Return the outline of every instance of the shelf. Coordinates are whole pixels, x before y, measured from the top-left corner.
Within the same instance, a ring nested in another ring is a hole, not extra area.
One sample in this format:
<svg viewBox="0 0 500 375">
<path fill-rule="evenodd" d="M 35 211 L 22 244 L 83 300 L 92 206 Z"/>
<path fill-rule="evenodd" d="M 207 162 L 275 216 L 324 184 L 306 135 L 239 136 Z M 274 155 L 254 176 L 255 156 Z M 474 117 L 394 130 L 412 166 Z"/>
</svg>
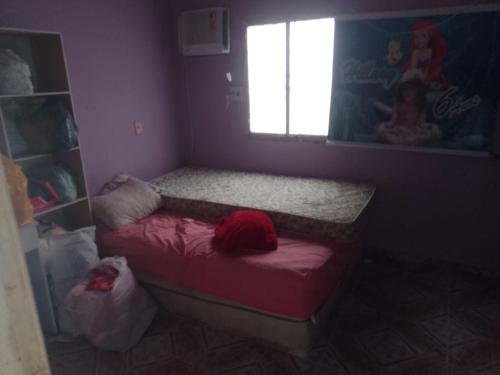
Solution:
<svg viewBox="0 0 500 375">
<path fill-rule="evenodd" d="M 73 147 L 66 150 L 54 150 L 57 142 L 54 137 L 59 125 L 57 115 L 50 106 L 63 106 L 74 118 L 74 111 L 65 61 L 64 50 L 60 33 L 0 28 L 0 44 L 2 48 L 10 49 L 26 63 L 30 71 L 30 78 L 33 89 L 31 93 L 27 90 L 16 93 L 0 92 L 0 151 L 13 159 L 21 168 L 25 175 L 36 174 L 37 169 L 57 167 L 66 169 L 74 180 L 77 199 L 50 207 L 33 215 L 35 219 L 53 223 L 68 230 L 73 230 L 91 225 L 93 221 L 91 213 L 79 141 Z M 23 137 L 26 145 L 15 142 Z M 47 110 L 47 113 L 35 112 L 39 109 Z M 54 147 L 49 147 L 49 141 L 53 142 Z"/>
<path fill-rule="evenodd" d="M 56 151 L 52 153 L 35 154 L 17 157 L 16 156 L 13 160 L 16 162 L 20 163 L 28 161 L 50 157 L 52 156 L 70 152 L 79 150 L 79 146 L 77 146 L 66 150 Z"/>
<path fill-rule="evenodd" d="M 46 214 L 68 207 L 87 200 L 89 198 L 85 197 L 81 197 L 69 202 L 63 203 L 50 208 L 44 211 L 34 214 L 34 218 L 37 218 Z"/>
<path fill-rule="evenodd" d="M 25 98 L 38 97 L 53 96 L 64 95 L 68 95 L 71 93 L 68 91 L 60 91 L 58 92 L 44 92 L 29 94 L 8 95 L 0 95 L 0 99 Z"/>
<path fill-rule="evenodd" d="M 5 35 L 17 35 L 26 36 L 39 35 L 37 34 L 44 35 L 55 35 L 56 37 L 60 33 L 53 31 L 29 30 L 21 29 L 17 28 L 3 27 L 0 30 L 0 36 Z"/>
</svg>

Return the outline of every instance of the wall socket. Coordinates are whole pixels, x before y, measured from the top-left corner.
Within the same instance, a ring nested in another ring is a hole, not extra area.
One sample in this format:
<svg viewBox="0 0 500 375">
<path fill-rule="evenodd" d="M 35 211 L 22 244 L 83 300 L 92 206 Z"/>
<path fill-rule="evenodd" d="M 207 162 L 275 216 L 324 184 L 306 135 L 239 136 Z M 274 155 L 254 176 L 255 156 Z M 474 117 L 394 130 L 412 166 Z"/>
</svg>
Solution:
<svg viewBox="0 0 500 375">
<path fill-rule="evenodd" d="M 134 133 L 136 136 L 140 135 L 144 132 L 144 128 L 142 123 L 140 121 L 136 120 L 133 123 Z"/>
<path fill-rule="evenodd" d="M 244 87 L 242 86 L 231 86 L 228 91 L 227 93 L 227 97 L 229 101 L 236 102 L 242 102 L 244 99 Z"/>
</svg>

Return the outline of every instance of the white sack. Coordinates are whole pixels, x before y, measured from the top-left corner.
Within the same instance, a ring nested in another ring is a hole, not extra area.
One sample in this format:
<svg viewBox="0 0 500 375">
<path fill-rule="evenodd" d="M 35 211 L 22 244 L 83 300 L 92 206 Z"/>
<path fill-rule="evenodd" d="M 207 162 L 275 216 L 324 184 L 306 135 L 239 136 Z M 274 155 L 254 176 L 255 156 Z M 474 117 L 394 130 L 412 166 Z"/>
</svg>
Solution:
<svg viewBox="0 0 500 375">
<path fill-rule="evenodd" d="M 65 306 L 66 297 L 74 286 L 79 282 L 87 278 L 89 271 L 99 263 L 96 244 L 91 236 L 92 232 L 90 228 L 83 228 L 85 229 L 57 234 L 51 234 L 41 239 L 40 244 L 40 255 L 46 271 L 48 282 L 57 323 L 61 334 L 76 336 L 82 333 L 67 313 Z"/>
<path fill-rule="evenodd" d="M 66 301 L 67 310 L 82 331 L 93 345 L 103 350 L 127 351 L 139 341 L 157 312 L 156 304 L 143 288 L 138 285 L 124 257 L 103 258 L 99 265 L 113 266 L 119 273 L 110 292 L 85 290 L 88 281 L 81 282 L 73 288 Z"/>
</svg>

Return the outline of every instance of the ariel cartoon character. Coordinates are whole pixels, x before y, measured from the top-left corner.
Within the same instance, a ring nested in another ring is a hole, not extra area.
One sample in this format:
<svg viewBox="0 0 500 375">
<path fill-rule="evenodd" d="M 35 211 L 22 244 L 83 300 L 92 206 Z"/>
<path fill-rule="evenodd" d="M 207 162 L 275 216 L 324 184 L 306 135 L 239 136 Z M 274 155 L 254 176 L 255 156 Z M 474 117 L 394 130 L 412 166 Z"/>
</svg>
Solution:
<svg viewBox="0 0 500 375">
<path fill-rule="evenodd" d="M 410 60 L 403 68 L 404 73 L 411 71 L 417 78 L 427 83 L 430 89 L 435 90 L 442 90 L 447 88 L 447 81 L 442 70 L 442 64 L 448 53 L 448 42 L 440 33 L 434 24 L 431 20 L 420 20 L 415 22 L 411 29 L 412 34 L 411 55 Z"/>
<path fill-rule="evenodd" d="M 416 146 L 441 139 L 441 132 L 437 124 L 429 123 L 426 120 L 426 95 L 427 87 L 421 80 L 413 78 L 399 83 L 396 102 L 392 109 L 388 108 L 387 112 L 393 113 L 390 121 L 379 123 L 376 129 L 377 134 L 381 140 L 387 143 L 399 145 Z"/>
</svg>

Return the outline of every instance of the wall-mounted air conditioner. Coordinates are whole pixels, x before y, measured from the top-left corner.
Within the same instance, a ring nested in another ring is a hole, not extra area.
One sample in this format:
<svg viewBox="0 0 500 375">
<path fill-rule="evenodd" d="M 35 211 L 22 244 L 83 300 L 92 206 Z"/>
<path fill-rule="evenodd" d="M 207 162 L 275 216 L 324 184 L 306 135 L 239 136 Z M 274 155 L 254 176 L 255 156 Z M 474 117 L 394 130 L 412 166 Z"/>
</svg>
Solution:
<svg viewBox="0 0 500 375">
<path fill-rule="evenodd" d="M 180 51 L 183 55 L 188 56 L 226 54 L 230 52 L 229 25 L 229 9 L 225 8 L 211 8 L 182 12 L 178 19 L 178 27 Z"/>
</svg>

